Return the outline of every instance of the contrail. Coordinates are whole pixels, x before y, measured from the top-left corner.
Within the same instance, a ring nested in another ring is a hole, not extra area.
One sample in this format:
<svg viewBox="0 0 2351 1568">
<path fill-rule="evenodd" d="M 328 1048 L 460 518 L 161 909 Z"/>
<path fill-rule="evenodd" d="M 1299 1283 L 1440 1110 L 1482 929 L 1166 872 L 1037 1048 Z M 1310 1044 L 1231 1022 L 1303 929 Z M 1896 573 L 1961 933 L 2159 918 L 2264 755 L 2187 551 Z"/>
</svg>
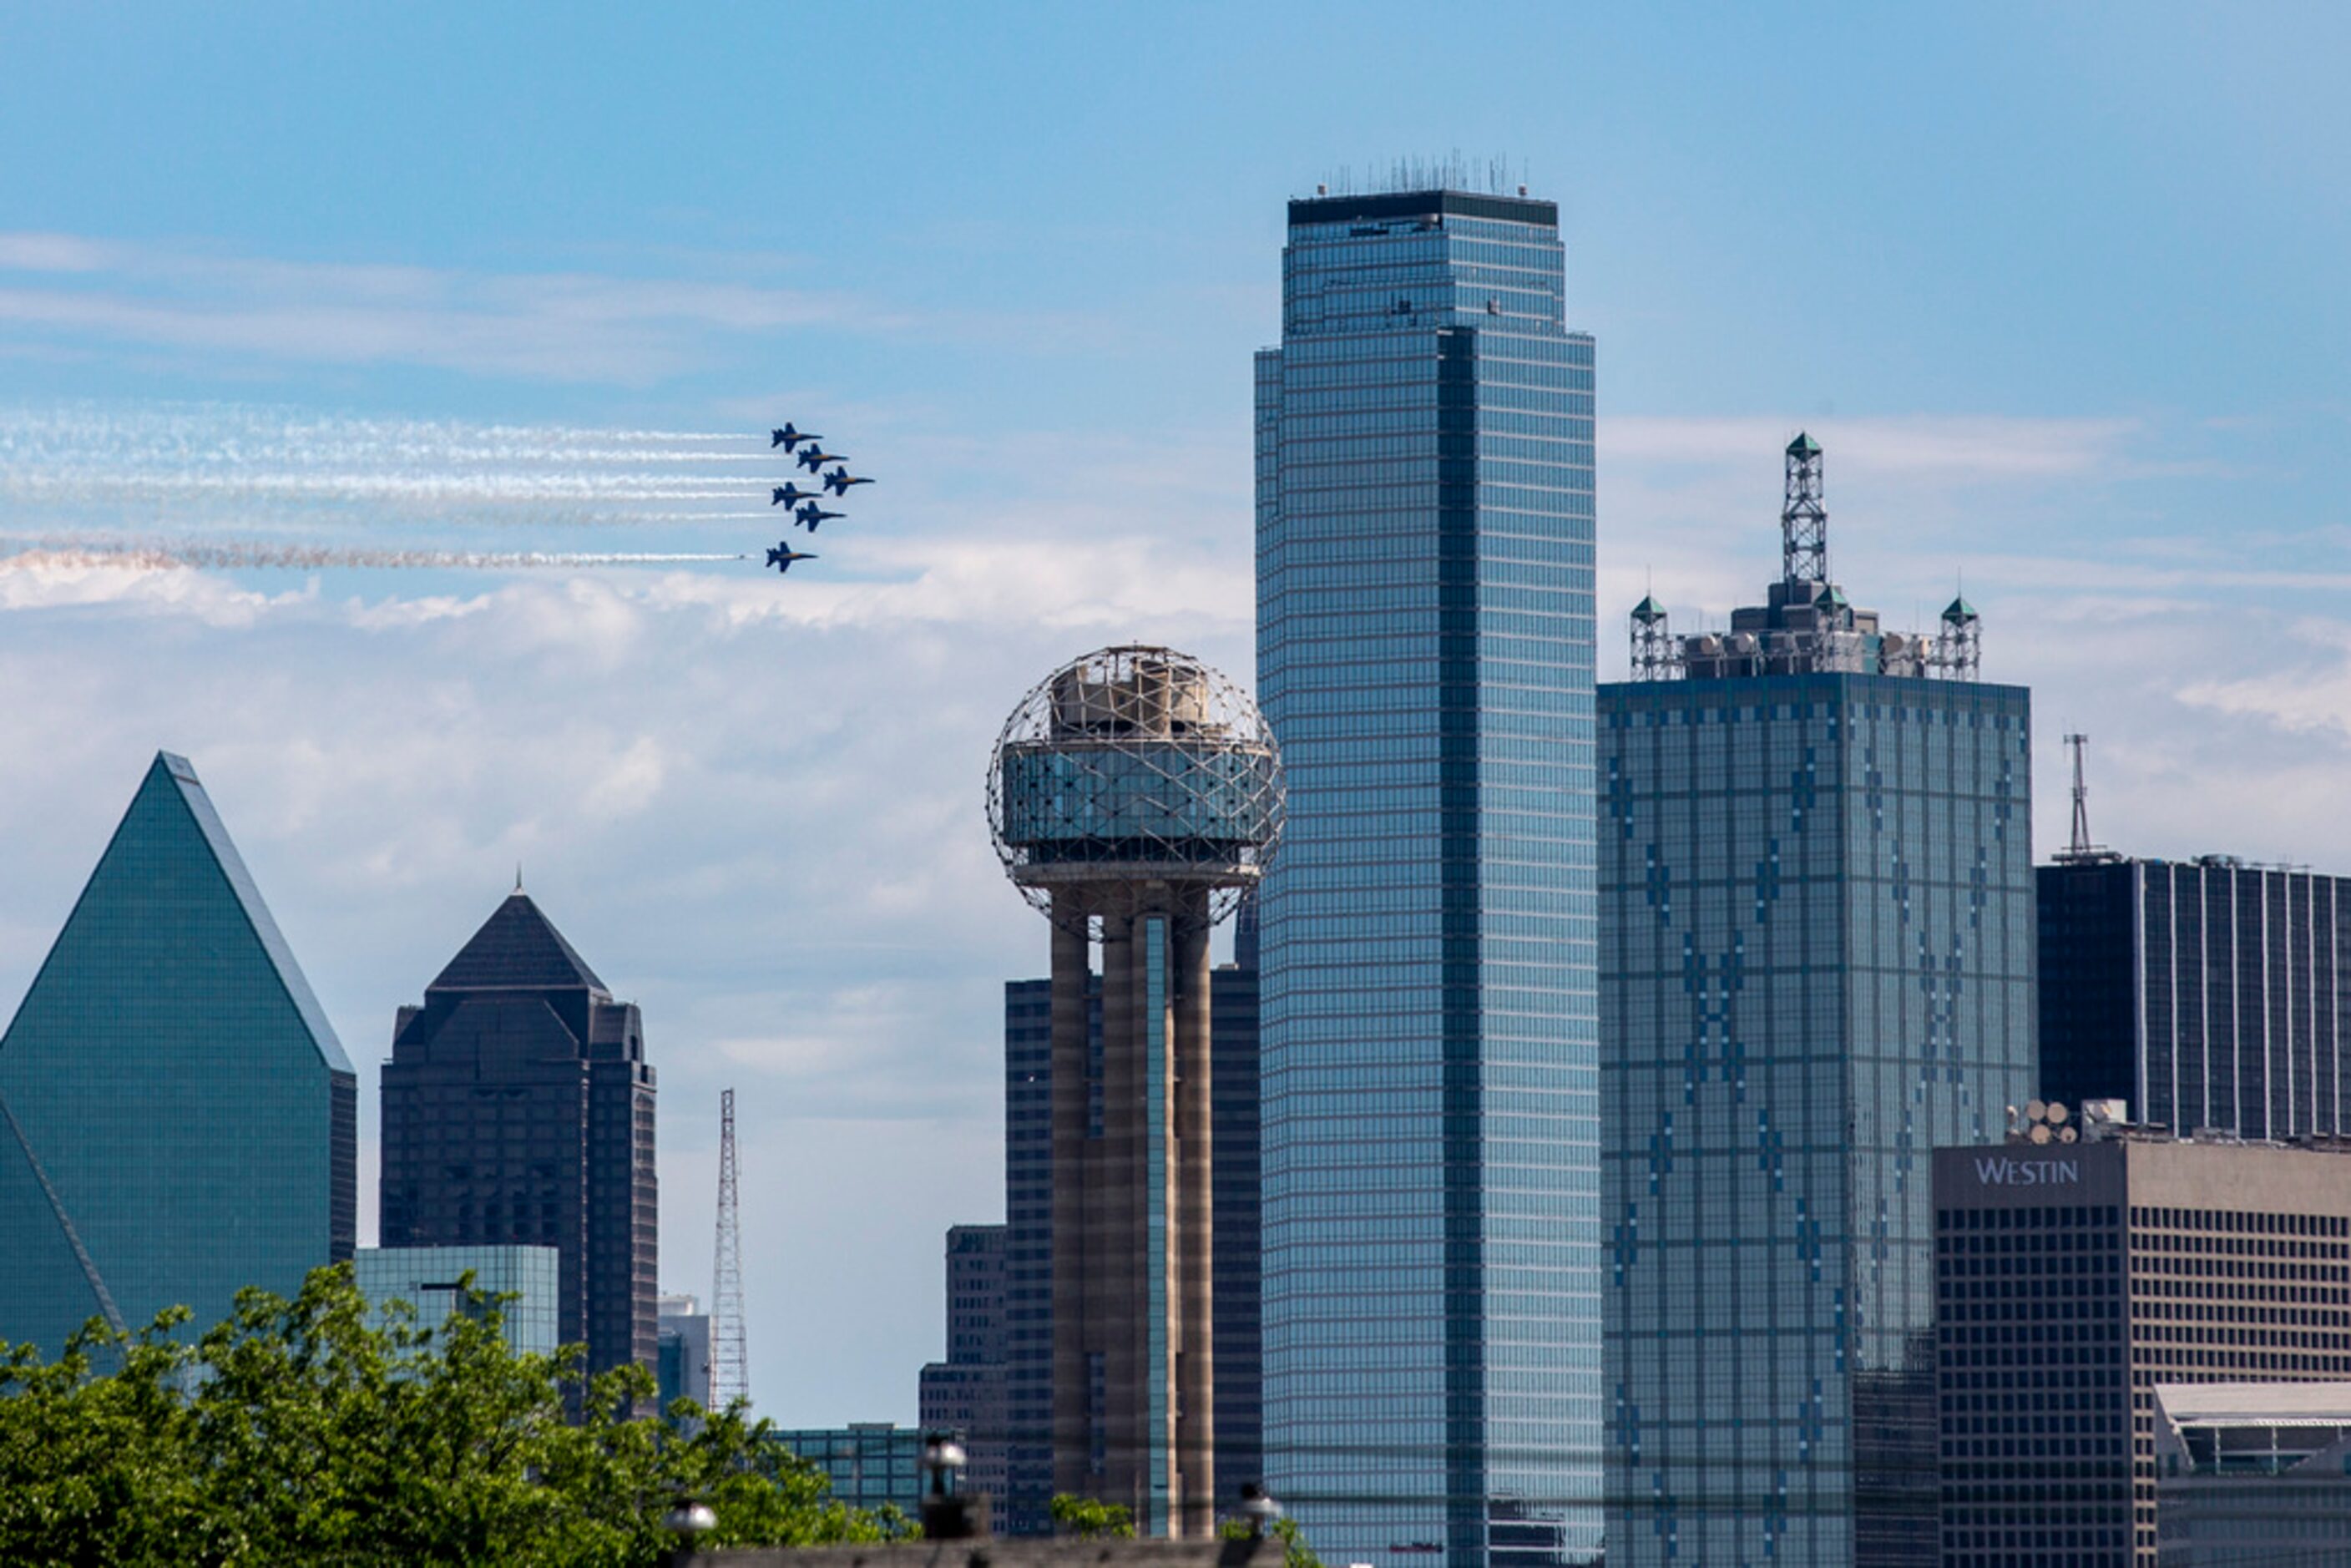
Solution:
<svg viewBox="0 0 2351 1568">
<path fill-rule="evenodd" d="M 486 570 L 571 568 L 732 561 L 750 559 L 746 554 L 701 552 L 536 552 L 391 549 L 228 542 L 163 542 L 128 544 L 45 542 L 0 558 L 0 571 L 37 570 L 43 568 L 110 568 L 152 571 L 183 569 L 244 569 Z"/>
</svg>

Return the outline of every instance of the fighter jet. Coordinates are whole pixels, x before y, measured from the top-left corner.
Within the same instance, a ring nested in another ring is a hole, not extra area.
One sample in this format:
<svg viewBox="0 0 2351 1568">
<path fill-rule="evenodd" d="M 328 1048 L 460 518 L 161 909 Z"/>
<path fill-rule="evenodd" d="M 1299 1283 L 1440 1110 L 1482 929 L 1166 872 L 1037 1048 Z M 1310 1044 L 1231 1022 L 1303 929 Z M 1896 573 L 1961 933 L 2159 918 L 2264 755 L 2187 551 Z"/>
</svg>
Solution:
<svg viewBox="0 0 2351 1568">
<path fill-rule="evenodd" d="M 823 477 L 823 486 L 837 496 L 845 497 L 846 489 L 852 486 L 875 482 L 872 478 L 851 476 L 843 464 Z"/>
<path fill-rule="evenodd" d="M 822 492 L 818 489 L 804 490 L 798 488 L 796 483 L 789 483 L 785 486 L 774 488 L 771 506 L 779 505 L 796 506 L 820 498 Z"/>
<path fill-rule="evenodd" d="M 813 534 L 821 521 L 846 517 L 845 513 L 820 509 L 815 502 L 811 501 L 799 508 L 794 515 L 794 521 L 807 528 Z"/>
<path fill-rule="evenodd" d="M 793 423 L 788 421 L 786 426 L 771 431 L 771 450 L 779 445 L 789 454 L 792 452 L 800 442 L 818 443 L 820 437 L 811 433 L 803 433 L 797 430 Z"/>
<path fill-rule="evenodd" d="M 817 558 L 813 554 L 795 551 L 789 548 L 789 541 L 779 541 L 778 545 L 767 551 L 767 564 L 775 567 L 781 573 L 788 573 L 791 562 Z"/>
<path fill-rule="evenodd" d="M 826 462 L 840 463 L 846 461 L 841 455 L 822 451 L 815 443 L 811 442 L 808 449 L 799 454 L 797 460 L 799 465 L 812 473 L 817 473 Z"/>
</svg>

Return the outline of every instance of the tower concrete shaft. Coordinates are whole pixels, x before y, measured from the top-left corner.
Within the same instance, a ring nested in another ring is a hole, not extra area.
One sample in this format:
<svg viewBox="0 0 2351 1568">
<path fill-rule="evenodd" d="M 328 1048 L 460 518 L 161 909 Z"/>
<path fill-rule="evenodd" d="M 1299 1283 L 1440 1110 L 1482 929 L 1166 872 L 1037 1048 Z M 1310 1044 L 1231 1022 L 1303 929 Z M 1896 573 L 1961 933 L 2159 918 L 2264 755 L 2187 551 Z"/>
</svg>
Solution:
<svg viewBox="0 0 2351 1568">
<path fill-rule="evenodd" d="M 1056 893 L 1052 967 L 1053 1307 L 1055 1490 L 1126 1504 L 1147 1532 L 1205 1539 L 1215 1530 L 1210 1025 L 1209 889 L 1165 885 L 1121 890 L 1107 901 L 1099 886 Z M 1101 922 L 1102 1042 L 1100 1065 L 1088 1062 L 1087 991 L 1091 965 L 1088 921 Z"/>
</svg>

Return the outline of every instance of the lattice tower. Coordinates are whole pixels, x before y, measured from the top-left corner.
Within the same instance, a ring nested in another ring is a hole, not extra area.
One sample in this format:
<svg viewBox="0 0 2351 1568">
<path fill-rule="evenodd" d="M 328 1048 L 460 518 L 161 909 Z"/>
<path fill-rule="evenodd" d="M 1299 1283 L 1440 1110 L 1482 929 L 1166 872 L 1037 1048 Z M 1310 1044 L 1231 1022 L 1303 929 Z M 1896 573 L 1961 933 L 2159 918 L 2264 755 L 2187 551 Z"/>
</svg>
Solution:
<svg viewBox="0 0 2351 1568">
<path fill-rule="evenodd" d="M 1827 528 L 1822 447 L 1806 434 L 1801 434 L 1786 447 L 1786 476 L 1782 519 L 1783 541 L 1783 581 L 1790 583 L 1828 583 Z"/>
<path fill-rule="evenodd" d="M 747 1349 L 741 1270 L 737 1170 L 733 1089 L 722 1093 L 722 1125 L 714 1278 L 712 1341 L 714 1407 L 723 1409 L 737 1400 L 748 1401 Z"/>
</svg>

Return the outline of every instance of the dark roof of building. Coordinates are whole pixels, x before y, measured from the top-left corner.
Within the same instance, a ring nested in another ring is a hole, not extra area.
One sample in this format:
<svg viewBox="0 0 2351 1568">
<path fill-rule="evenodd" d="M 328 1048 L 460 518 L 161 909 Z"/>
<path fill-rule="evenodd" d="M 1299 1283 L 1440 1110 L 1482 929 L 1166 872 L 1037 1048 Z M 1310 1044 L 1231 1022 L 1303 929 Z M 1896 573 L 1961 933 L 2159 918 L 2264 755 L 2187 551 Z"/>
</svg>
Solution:
<svg viewBox="0 0 2351 1568">
<path fill-rule="evenodd" d="M 1634 619 L 1649 623 L 1664 618 L 1667 612 L 1662 605 L 1651 595 L 1646 595 L 1632 612 Z"/>
<path fill-rule="evenodd" d="M 1307 224 L 1434 217 L 1447 214 L 1518 222 L 1557 229 L 1558 205 L 1553 201 L 1446 190 L 1291 198 L 1288 220 L 1292 227 Z"/>
<path fill-rule="evenodd" d="M 609 990 L 528 895 L 518 889 L 505 901 L 428 987 L 427 992 L 492 989 L 558 990 L 584 988 L 609 996 Z"/>
<path fill-rule="evenodd" d="M 1809 436 L 1808 433 L 1801 433 L 1791 442 L 1787 449 L 1788 455 L 1808 456 L 1818 455 L 1822 449 L 1817 442 Z"/>
</svg>

